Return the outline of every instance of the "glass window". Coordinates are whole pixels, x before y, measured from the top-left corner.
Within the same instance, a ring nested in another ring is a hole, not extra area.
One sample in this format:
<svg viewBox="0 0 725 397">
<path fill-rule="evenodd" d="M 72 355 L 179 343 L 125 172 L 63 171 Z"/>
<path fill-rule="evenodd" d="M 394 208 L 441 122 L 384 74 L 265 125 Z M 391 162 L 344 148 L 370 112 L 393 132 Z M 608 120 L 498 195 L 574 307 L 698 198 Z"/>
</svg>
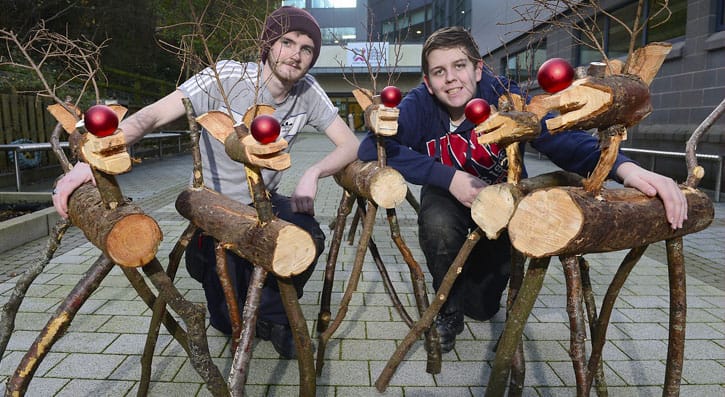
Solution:
<svg viewBox="0 0 725 397">
<path fill-rule="evenodd" d="M 668 2 L 669 12 L 662 10 L 663 4 L 662 0 L 649 0 L 645 5 L 642 15 L 642 21 L 647 20 L 647 24 L 636 38 L 635 47 L 641 47 L 650 42 L 663 41 L 672 41 L 684 36 L 685 32 L 687 16 L 687 0 L 672 0 Z M 619 58 L 627 55 L 630 41 L 630 35 L 627 28 L 621 25 L 626 24 L 628 28 L 632 28 L 637 9 L 637 2 L 632 2 L 610 13 L 616 20 L 601 15 L 597 21 L 598 28 L 602 33 L 598 39 L 609 58 Z M 579 46 L 579 64 L 584 65 L 594 61 L 600 61 L 602 57 L 590 44 L 591 40 L 581 35 L 583 44 Z"/>
<path fill-rule="evenodd" d="M 648 23 L 646 38 L 646 43 L 670 40 L 674 38 L 685 36 L 685 32 L 687 17 L 687 2 L 683 0 L 679 1 L 675 0 L 669 2 L 669 10 L 672 14 L 662 13 L 655 15 L 657 11 L 661 9 L 661 5 L 657 5 L 658 2 L 650 2 L 649 14 L 654 16 Z M 669 19 L 665 20 L 669 14 Z"/>
<path fill-rule="evenodd" d="M 719 31 L 721 30 L 725 30 L 725 0 L 721 0 L 717 2 L 717 10 L 715 10 L 717 18 L 717 21 L 715 25 L 715 29 Z"/>
<path fill-rule="evenodd" d="M 307 5 L 305 0 L 283 0 L 282 3 L 283 6 L 293 6 L 299 8 L 303 8 Z"/>
<path fill-rule="evenodd" d="M 546 61 L 546 53 L 545 44 L 538 47 L 538 48 L 527 49 L 511 55 L 506 60 L 506 75 L 511 79 L 518 82 L 523 82 L 535 79 L 535 73 L 544 61 Z"/>
<path fill-rule="evenodd" d="M 356 29 L 353 27 L 329 27 L 325 28 L 321 28 L 322 38 L 322 44 L 337 44 L 346 42 L 352 40 L 356 40 Z"/>
<path fill-rule="evenodd" d="M 356 0 L 312 0 L 310 8 L 356 8 Z"/>
<path fill-rule="evenodd" d="M 432 32 L 430 14 L 431 16 L 430 5 L 423 7 L 387 20 L 382 23 L 382 33 L 387 38 L 386 40 L 391 42 L 396 41 L 408 43 L 422 43 L 430 32 Z"/>
</svg>

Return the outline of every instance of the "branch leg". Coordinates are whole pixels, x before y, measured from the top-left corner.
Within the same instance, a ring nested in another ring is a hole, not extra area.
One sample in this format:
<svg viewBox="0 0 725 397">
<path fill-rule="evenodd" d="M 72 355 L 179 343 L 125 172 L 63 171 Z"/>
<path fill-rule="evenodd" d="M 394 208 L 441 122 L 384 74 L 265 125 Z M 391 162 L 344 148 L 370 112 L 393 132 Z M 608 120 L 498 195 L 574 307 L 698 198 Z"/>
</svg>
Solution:
<svg viewBox="0 0 725 397">
<path fill-rule="evenodd" d="M 163 316 L 168 315 L 166 308 L 166 302 L 161 298 L 156 298 L 152 306 L 152 315 L 141 361 L 141 376 L 137 392 L 137 396 L 147 396 L 149 387 L 152 369 L 153 355 L 158 337 L 161 323 Z M 182 255 L 192 236 L 197 228 L 191 224 L 189 224 L 172 250 L 169 255 L 169 263 L 166 272 L 170 279 L 174 280 Z"/>
<path fill-rule="evenodd" d="M 369 201 L 367 213 L 365 215 L 363 227 L 356 253 L 355 259 L 348 284 L 342 298 L 335 318 L 328 329 L 321 333 L 318 338 L 317 357 L 317 376 L 321 375 L 322 368 L 324 364 L 324 357 L 326 346 L 332 335 L 339 326 L 347 312 L 349 303 L 357 287 L 361 275 L 364 258 L 371 237 L 377 211 L 377 206 L 373 203 Z"/>
<path fill-rule="evenodd" d="M 169 306 L 182 318 L 187 327 L 189 347 L 190 352 L 189 357 L 192 365 L 206 383 L 207 389 L 215 396 L 225 396 L 229 394 L 228 388 L 218 368 L 213 362 L 209 351 L 205 325 L 206 310 L 202 307 L 186 300 L 174 286 L 172 282 L 161 267 L 158 259 L 154 259 L 143 267 L 144 272 L 159 292 L 159 296 L 168 302 Z"/>
<path fill-rule="evenodd" d="M 592 350 L 588 364 L 588 371 L 587 384 L 589 390 L 593 381 L 593 376 L 600 364 L 603 348 L 606 341 L 606 333 L 613 308 L 618 295 L 628 276 L 631 271 L 643 254 L 648 246 L 644 245 L 630 250 L 624 258 L 608 288 L 603 300 L 602 305 L 597 321 L 596 326 L 592 332 Z"/>
<path fill-rule="evenodd" d="M 583 256 L 579 256 L 578 258 L 583 297 L 591 335 L 593 340 L 595 335 L 598 331 L 597 327 L 598 321 L 596 303 L 592 288 L 591 281 L 589 274 L 589 265 L 587 261 Z M 592 374 L 593 374 L 597 387 L 597 395 L 600 397 L 606 397 L 608 393 L 603 370 L 603 364 L 600 360 L 596 368 L 588 368 L 585 386 L 586 393 L 590 393 Z"/>
<path fill-rule="evenodd" d="M 408 327 L 413 327 L 414 323 L 413 320 L 403 306 L 399 298 L 383 262 L 377 246 L 372 238 L 369 241 L 369 250 L 372 256 L 377 269 L 381 275 L 381 279 L 385 290 L 391 300 L 391 302 L 402 319 Z"/>
<path fill-rule="evenodd" d="M 70 221 L 66 219 L 60 219 L 54 226 L 48 238 L 43 256 L 37 260 L 31 265 L 28 268 L 17 281 L 11 295 L 5 304 L 2 309 L 2 317 L 0 320 L 0 357 L 3 357 L 8 344 L 15 327 L 15 320 L 20 307 L 28 290 L 37 276 L 41 273 L 53 257 L 54 253 L 58 248 L 64 234 L 70 226 Z"/>
<path fill-rule="evenodd" d="M 505 391 L 513 356 L 517 347 L 521 342 L 521 338 L 525 324 L 532 310 L 535 301 L 541 289 L 550 260 L 550 256 L 545 258 L 531 258 L 520 289 L 509 313 L 504 330 L 501 335 L 485 395 L 490 396 L 502 396 Z"/>
<path fill-rule="evenodd" d="M 249 370 L 249 363 L 252 357 L 252 346 L 255 335 L 259 306 L 261 299 L 263 285 L 268 274 L 261 266 L 254 266 L 251 280 L 249 284 L 245 302 L 242 323 L 241 335 L 237 334 L 240 339 L 238 344 L 233 340 L 233 345 L 235 346 L 232 366 L 229 377 L 229 384 L 232 396 L 243 396 L 246 382 Z"/>
<path fill-rule="evenodd" d="M 237 344 L 241 333 L 242 325 L 242 321 L 236 293 L 230 277 L 228 266 L 226 253 L 223 243 L 219 242 L 215 245 L 216 266 L 216 270 L 222 288 L 230 318 L 232 333 L 231 349 L 233 352 L 237 350 Z"/>
<path fill-rule="evenodd" d="M 338 210 L 334 227 L 333 234 L 328 253 L 321 299 L 320 313 L 318 313 L 317 332 L 323 332 L 327 329 L 331 316 L 331 311 L 330 307 L 331 301 L 331 296 L 334 280 L 336 264 L 347 217 L 350 213 L 355 199 L 351 193 L 344 189 Z"/>
<path fill-rule="evenodd" d="M 686 284 L 682 237 L 666 240 L 666 247 L 667 251 L 670 295 L 669 336 L 667 360 L 663 396 L 679 396 L 685 345 L 686 315 L 687 308 L 686 297 Z"/>
<path fill-rule="evenodd" d="M 314 397 L 316 394 L 316 387 L 315 364 L 312 349 L 312 343 L 306 321 L 297 297 L 297 291 L 290 278 L 278 278 L 277 280 L 282 300 L 292 332 L 298 357 L 299 377 L 299 391 L 298 395 L 302 397 Z"/>
<path fill-rule="evenodd" d="M 419 316 L 423 314 L 430 305 L 427 293 L 424 274 L 420 266 L 413 256 L 411 252 L 402 237 L 395 209 L 387 209 L 387 217 L 390 225 L 391 237 L 394 242 L 401 253 L 410 271 L 411 280 Z M 427 354 L 427 365 L 426 372 L 433 374 L 438 374 L 441 370 L 441 355 L 439 338 L 435 327 L 430 327 L 425 333 L 425 343 Z"/>
<path fill-rule="evenodd" d="M 376 389 L 381 393 L 385 391 L 397 368 L 415 341 L 419 339 L 422 334 L 430 328 L 435 317 L 446 300 L 454 283 L 461 272 L 466 260 L 474 246 L 475 246 L 482 236 L 482 231 L 478 228 L 470 233 L 458 253 L 454 261 L 445 275 L 439 288 L 436 292 L 436 298 L 422 315 L 416 324 L 408 333 L 398 346 L 381 373 L 375 383 Z"/>
<path fill-rule="evenodd" d="M 526 259 L 524 255 L 512 247 L 511 254 L 511 271 L 506 305 L 507 311 L 507 319 L 511 314 L 511 310 L 522 285 L 524 273 L 524 266 Z M 519 337 L 519 343 L 512 357 L 511 366 L 511 374 L 509 384 L 509 397 L 522 396 L 525 379 L 525 361 L 523 347 L 523 340 Z"/>
<path fill-rule="evenodd" d="M 579 262 L 575 255 L 560 256 L 560 260 L 564 268 L 564 273 L 566 281 L 567 293 L 567 304 L 566 308 L 569 319 L 570 327 L 570 355 L 574 369 L 577 388 L 577 396 L 582 397 L 587 394 L 586 387 L 587 374 L 585 345 L 586 333 L 582 303 L 582 290 L 581 279 L 579 271 Z"/>
<path fill-rule="evenodd" d="M 8 379 L 6 387 L 6 395 L 24 395 L 35 372 L 53 345 L 65 332 L 78 311 L 100 284 L 115 264 L 101 255 L 84 275 L 61 304 L 26 353 L 12 376 Z"/>
</svg>

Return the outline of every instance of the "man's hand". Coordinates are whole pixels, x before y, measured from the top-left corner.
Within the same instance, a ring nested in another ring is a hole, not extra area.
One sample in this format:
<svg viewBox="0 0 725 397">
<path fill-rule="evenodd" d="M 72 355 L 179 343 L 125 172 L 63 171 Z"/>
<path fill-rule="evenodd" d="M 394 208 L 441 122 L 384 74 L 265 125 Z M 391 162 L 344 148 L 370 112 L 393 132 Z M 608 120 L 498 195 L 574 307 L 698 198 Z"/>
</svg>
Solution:
<svg viewBox="0 0 725 397">
<path fill-rule="evenodd" d="M 454 175 L 449 188 L 450 193 L 460 202 L 467 207 L 470 208 L 474 200 L 478 194 L 487 184 L 483 181 L 463 171 L 457 170 Z"/>
<path fill-rule="evenodd" d="M 667 219 L 673 229 L 677 229 L 682 228 L 683 223 L 687 218 L 687 202 L 684 194 L 677 184 L 670 178 L 644 169 L 633 163 L 628 162 L 620 165 L 616 171 L 618 176 L 622 178 L 624 186 L 636 188 L 649 197 L 659 196 L 663 203 L 665 208 Z"/>
<path fill-rule="evenodd" d="M 60 216 L 64 218 L 68 218 L 68 200 L 70 195 L 80 186 L 85 183 L 91 181 L 95 186 L 95 182 L 89 164 L 78 162 L 73 168 L 58 181 L 53 191 L 52 197 L 53 205 Z"/>
<path fill-rule="evenodd" d="M 318 175 L 314 168 L 309 168 L 303 175 L 299 181 L 291 197 L 291 208 L 293 212 L 300 213 L 305 213 L 313 216 L 315 215 L 314 206 L 314 200 L 316 196 L 317 190 Z"/>
</svg>

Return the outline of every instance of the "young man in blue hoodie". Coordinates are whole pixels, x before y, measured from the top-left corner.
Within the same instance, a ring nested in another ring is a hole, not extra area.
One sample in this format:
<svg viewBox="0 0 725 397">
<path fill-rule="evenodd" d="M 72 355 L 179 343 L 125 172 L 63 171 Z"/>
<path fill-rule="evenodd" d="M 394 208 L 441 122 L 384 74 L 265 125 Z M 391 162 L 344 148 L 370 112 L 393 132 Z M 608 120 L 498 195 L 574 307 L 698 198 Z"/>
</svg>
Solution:
<svg viewBox="0 0 725 397">
<path fill-rule="evenodd" d="M 472 131 L 475 126 L 465 118 L 464 108 L 472 98 L 482 98 L 492 104 L 498 104 L 499 97 L 507 92 L 523 95 L 517 85 L 502 76 L 496 76 L 483 64 L 477 44 L 468 31 L 458 26 L 437 30 L 425 42 L 422 53 L 423 83 L 409 92 L 398 107 L 400 111 L 397 135 L 386 140 L 387 164 L 401 172 L 408 182 L 421 185 L 419 224 L 419 241 L 433 279 L 433 287 L 437 289 L 468 234 L 476 225 L 471 216 L 470 206 L 481 189 L 488 185 L 505 182 L 507 174 L 507 160 L 505 150 L 497 145 L 480 145 Z M 479 321 L 487 320 L 498 312 L 503 291 L 508 281 L 510 264 L 510 241 L 506 233 L 496 240 L 479 241 L 435 321 L 443 353 L 454 349 L 456 336 L 462 332 L 464 314 Z M 554 135 L 548 133 L 542 121 L 542 133 L 530 144 L 561 168 L 585 176 L 595 168 L 601 153 L 597 139 L 583 131 L 571 131 Z M 664 202 L 668 221 L 674 229 L 681 227 L 687 213 L 687 203 L 680 189 L 672 179 L 643 169 L 621 154 L 612 168 L 611 177 L 650 196 L 659 195 Z M 374 135 L 370 132 L 360 145 L 358 155 L 361 160 L 370 161 L 377 158 Z"/>
</svg>

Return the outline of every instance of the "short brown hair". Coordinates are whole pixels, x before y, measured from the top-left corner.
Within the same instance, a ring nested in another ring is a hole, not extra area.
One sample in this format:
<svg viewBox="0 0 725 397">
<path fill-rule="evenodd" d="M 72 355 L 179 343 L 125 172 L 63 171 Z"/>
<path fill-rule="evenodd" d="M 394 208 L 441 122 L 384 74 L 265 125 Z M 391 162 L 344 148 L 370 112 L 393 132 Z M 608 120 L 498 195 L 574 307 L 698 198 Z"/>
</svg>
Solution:
<svg viewBox="0 0 725 397">
<path fill-rule="evenodd" d="M 481 60 L 479 48 L 470 32 L 464 28 L 459 26 L 441 28 L 437 30 L 430 35 L 425 42 L 422 49 L 421 64 L 422 71 L 424 75 L 428 75 L 428 70 L 429 64 L 427 59 L 430 53 L 434 50 L 440 49 L 461 48 L 471 61 L 475 63 Z"/>
</svg>

